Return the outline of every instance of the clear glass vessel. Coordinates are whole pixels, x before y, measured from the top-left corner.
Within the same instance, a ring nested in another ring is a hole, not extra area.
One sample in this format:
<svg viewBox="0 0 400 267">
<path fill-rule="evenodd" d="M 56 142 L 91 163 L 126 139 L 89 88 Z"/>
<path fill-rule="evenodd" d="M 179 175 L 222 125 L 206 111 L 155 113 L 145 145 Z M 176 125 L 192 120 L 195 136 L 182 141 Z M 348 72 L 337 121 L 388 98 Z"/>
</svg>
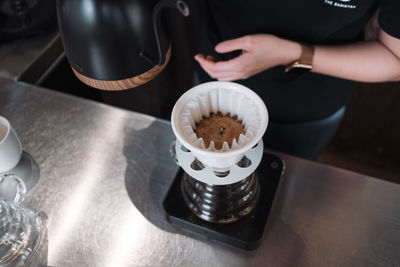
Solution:
<svg viewBox="0 0 400 267">
<path fill-rule="evenodd" d="M 0 267 L 21 267 L 25 266 L 34 267 L 47 267 L 47 251 L 48 247 L 47 230 L 41 217 L 33 211 L 23 206 L 16 201 L 4 198 L 4 195 L 0 195 Z M 12 179 L 16 179 L 16 177 L 10 176 L 0 176 L 0 187 L 7 183 Z M 20 192 L 25 193 L 24 188 L 18 188 L 15 200 L 21 197 Z M 17 184 L 21 185 L 19 180 Z"/>
</svg>

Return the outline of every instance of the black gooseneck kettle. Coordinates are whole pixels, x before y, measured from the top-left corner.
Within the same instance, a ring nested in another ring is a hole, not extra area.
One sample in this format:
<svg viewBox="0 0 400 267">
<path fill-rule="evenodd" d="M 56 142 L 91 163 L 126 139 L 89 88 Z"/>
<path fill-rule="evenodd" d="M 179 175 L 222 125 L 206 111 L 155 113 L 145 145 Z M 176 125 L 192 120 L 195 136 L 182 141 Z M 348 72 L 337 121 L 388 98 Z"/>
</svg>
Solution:
<svg viewBox="0 0 400 267">
<path fill-rule="evenodd" d="M 150 81 L 162 71 L 168 63 L 171 51 L 170 41 L 162 26 L 162 10 L 166 7 L 174 7 L 184 16 L 189 16 L 189 9 L 186 2 L 179 0 L 57 0 L 57 7 L 58 21 L 67 58 L 76 76 L 83 82 L 93 87 L 104 90 L 122 90 L 132 88 Z"/>
</svg>

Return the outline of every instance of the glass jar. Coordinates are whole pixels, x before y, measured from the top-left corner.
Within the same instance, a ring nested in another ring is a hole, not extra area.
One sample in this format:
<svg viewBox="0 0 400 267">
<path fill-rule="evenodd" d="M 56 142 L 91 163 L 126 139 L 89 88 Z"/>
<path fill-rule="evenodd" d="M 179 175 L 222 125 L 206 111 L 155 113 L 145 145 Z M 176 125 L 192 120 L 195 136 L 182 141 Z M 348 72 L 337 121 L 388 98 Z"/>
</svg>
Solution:
<svg viewBox="0 0 400 267">
<path fill-rule="evenodd" d="M 20 267 L 24 266 L 35 267 L 43 267 L 47 266 L 47 252 L 48 246 L 47 231 L 42 219 L 38 214 L 19 203 L 13 200 L 5 199 L 4 195 L 0 195 L 0 267 Z M 0 176 L 0 187 L 5 184 L 10 184 L 10 182 L 15 181 L 17 186 L 15 199 L 21 199 L 21 192 L 25 192 L 24 186 L 19 178 L 12 175 Z"/>
</svg>

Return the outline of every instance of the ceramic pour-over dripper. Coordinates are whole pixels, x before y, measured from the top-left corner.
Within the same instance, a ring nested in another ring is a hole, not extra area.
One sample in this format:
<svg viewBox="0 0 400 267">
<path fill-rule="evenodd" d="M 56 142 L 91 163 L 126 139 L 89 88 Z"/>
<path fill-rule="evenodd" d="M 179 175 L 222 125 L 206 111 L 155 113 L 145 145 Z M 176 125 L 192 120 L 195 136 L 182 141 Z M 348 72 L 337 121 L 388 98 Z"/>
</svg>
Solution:
<svg viewBox="0 0 400 267">
<path fill-rule="evenodd" d="M 251 90 L 241 85 L 230 82 L 209 82 L 192 88 L 180 97 L 174 107 L 171 120 L 174 133 L 177 139 L 175 150 L 178 162 L 186 173 L 202 182 L 213 185 L 224 185 L 239 182 L 255 171 L 261 160 L 263 151 L 262 137 L 267 127 L 268 119 L 267 109 L 261 98 Z M 219 112 L 233 116 L 237 116 L 244 126 L 245 134 L 241 134 L 238 140 L 233 140 L 231 147 L 225 142 L 220 150 L 216 149 L 212 141 L 208 148 L 202 139 L 197 137 L 194 132 L 197 123 L 201 121 L 203 117 L 207 117 L 212 113 Z M 240 161 L 251 162 L 251 164 L 240 164 Z M 196 162 L 201 168 L 194 166 Z"/>
</svg>

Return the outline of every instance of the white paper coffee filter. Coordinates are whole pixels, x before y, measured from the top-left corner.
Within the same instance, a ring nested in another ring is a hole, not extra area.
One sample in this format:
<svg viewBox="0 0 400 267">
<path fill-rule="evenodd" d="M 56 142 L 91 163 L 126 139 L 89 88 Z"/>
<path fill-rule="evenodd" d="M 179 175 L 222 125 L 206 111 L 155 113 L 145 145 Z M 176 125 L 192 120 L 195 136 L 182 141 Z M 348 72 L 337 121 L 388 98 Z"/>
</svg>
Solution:
<svg viewBox="0 0 400 267">
<path fill-rule="evenodd" d="M 256 144 L 262 137 L 267 127 L 268 119 L 268 113 L 264 103 L 258 95 L 248 88 L 238 84 L 230 82 L 210 82 L 195 87 L 186 92 L 177 102 L 172 113 L 172 125 L 175 135 L 183 145 L 193 152 L 198 159 L 204 164 L 217 168 L 226 168 L 238 162 L 242 157 L 244 152 Z M 217 113 L 219 111 L 225 114 L 230 113 L 230 116 L 237 115 L 238 119 L 242 121 L 245 129 L 245 135 L 241 134 L 238 141 L 233 140 L 231 149 L 226 141 L 220 150 L 217 150 L 213 141 L 211 141 L 210 146 L 206 147 L 202 138 L 198 138 L 194 132 L 197 123 L 201 121 L 203 117 L 208 117 L 211 112 Z"/>
</svg>

